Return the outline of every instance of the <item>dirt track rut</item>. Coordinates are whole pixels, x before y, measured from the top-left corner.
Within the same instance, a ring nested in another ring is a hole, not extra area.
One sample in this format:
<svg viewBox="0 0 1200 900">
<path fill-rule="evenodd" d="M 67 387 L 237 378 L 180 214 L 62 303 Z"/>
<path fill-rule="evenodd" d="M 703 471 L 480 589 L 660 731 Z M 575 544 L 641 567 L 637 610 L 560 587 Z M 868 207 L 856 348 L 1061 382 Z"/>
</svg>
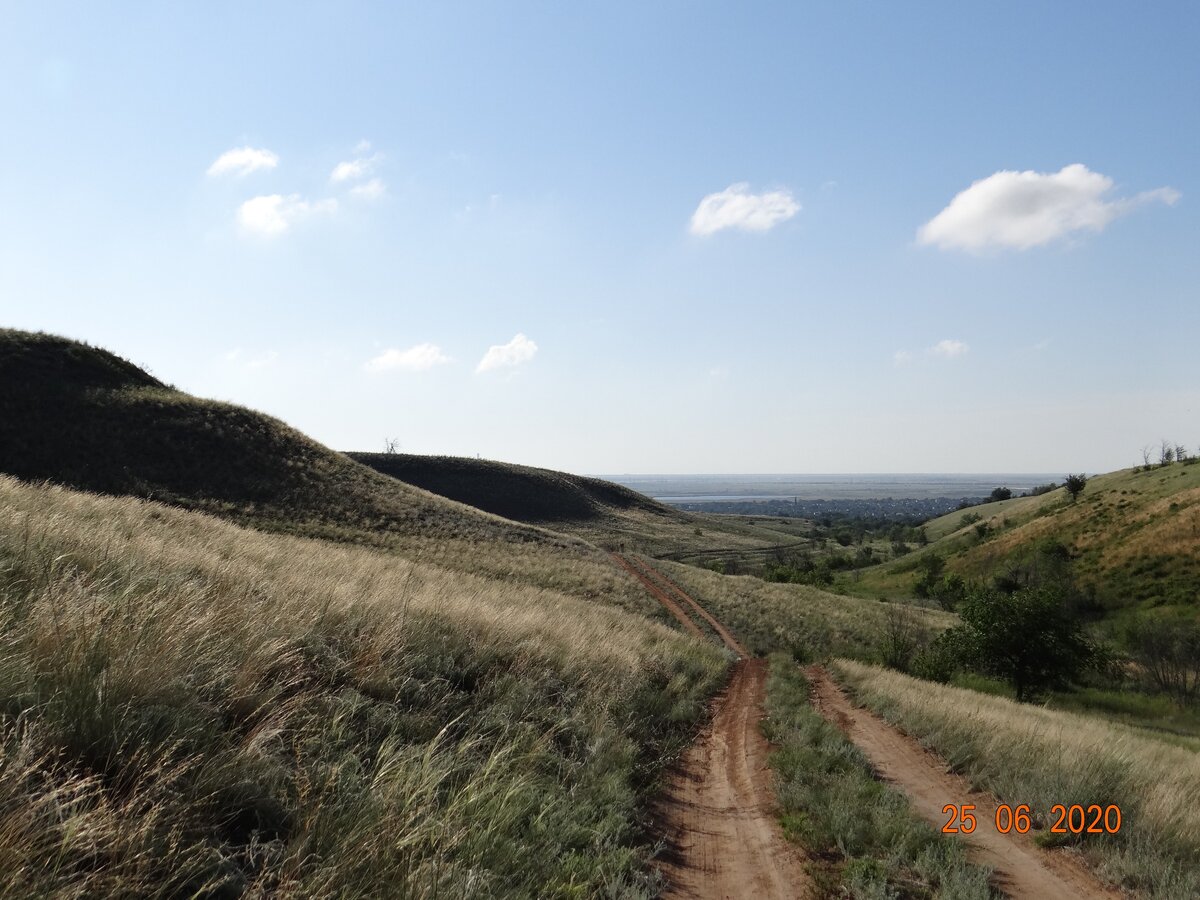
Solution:
<svg viewBox="0 0 1200 900">
<path fill-rule="evenodd" d="M 759 729 L 767 670 L 765 659 L 742 659 L 737 663 L 726 693 L 721 697 L 711 727 L 687 750 L 655 810 L 664 826 L 665 847 L 660 868 L 668 885 L 661 896 L 671 898 L 797 898 L 810 896 L 809 880 L 797 850 L 784 839 L 774 818 L 774 799 L 768 762 L 769 746 Z"/>
<path fill-rule="evenodd" d="M 711 723 L 678 761 L 653 811 L 664 835 L 660 869 L 666 882 L 662 897 L 710 900 L 751 897 L 778 900 L 812 896 L 800 852 L 783 837 L 774 815 L 775 804 L 768 759 L 770 748 L 758 725 L 764 713 L 767 661 L 747 657 L 741 645 L 715 618 L 668 577 L 640 560 L 613 554 L 614 560 L 633 575 L 693 633 L 704 636 L 685 611 L 685 607 L 710 624 L 729 649 L 739 656 L 726 690 L 716 699 Z"/>
<path fill-rule="evenodd" d="M 973 860 L 995 870 L 994 882 L 1008 897 L 1038 900 L 1087 900 L 1123 896 L 1117 891 L 1102 884 L 1089 872 L 1066 855 L 1040 850 L 1027 835 L 1002 834 L 994 829 L 997 800 L 991 793 L 971 790 L 966 779 L 948 772 L 945 762 L 870 712 L 855 706 L 822 666 L 811 666 L 808 670 L 814 706 L 860 748 L 881 777 L 905 792 L 914 811 L 940 829 L 948 817 L 941 812 L 945 804 L 975 804 L 978 824 L 974 833 L 962 837 Z"/>
</svg>

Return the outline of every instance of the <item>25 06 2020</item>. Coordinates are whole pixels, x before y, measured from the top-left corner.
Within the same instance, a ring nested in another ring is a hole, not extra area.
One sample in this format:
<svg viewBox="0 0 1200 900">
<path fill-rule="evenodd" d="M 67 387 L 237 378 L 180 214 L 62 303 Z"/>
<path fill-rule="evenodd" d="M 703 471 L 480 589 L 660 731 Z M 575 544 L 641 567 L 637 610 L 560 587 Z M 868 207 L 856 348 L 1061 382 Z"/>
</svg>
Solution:
<svg viewBox="0 0 1200 900">
<path fill-rule="evenodd" d="M 1120 807 L 1114 804 L 1107 805 L 1055 804 L 1050 807 L 1050 832 L 1062 834 L 1116 834 L 1121 830 L 1123 820 Z M 1005 835 L 1012 832 L 1023 834 L 1029 832 L 1033 826 L 1032 811 L 1028 804 L 1020 804 L 1014 807 L 1007 804 L 1001 804 L 996 807 L 993 819 L 995 830 Z M 941 812 L 948 817 L 941 830 L 944 833 L 972 834 L 978 826 L 975 804 L 946 804 Z"/>
</svg>

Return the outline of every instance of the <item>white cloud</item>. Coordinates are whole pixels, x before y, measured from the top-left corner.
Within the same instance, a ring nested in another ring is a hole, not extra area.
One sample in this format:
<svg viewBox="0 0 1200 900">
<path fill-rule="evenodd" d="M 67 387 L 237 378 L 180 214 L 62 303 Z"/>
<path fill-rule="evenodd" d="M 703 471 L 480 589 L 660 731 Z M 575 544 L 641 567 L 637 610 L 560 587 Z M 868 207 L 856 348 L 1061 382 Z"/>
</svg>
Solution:
<svg viewBox="0 0 1200 900">
<path fill-rule="evenodd" d="M 371 152 L 372 146 L 370 140 L 363 139 L 358 142 L 353 149 L 353 152 L 360 155 Z"/>
<path fill-rule="evenodd" d="M 911 352 L 904 350 L 897 350 L 893 355 L 893 360 L 896 365 L 905 365 L 912 361 L 913 357 Z"/>
<path fill-rule="evenodd" d="M 237 220 L 245 232 L 271 237 L 284 233 L 296 222 L 317 214 L 331 214 L 337 210 L 337 201 L 333 199 L 310 202 L 295 194 L 286 196 L 275 194 L 255 197 L 242 203 L 237 212 Z"/>
<path fill-rule="evenodd" d="M 965 343 L 959 340 L 949 339 L 945 339 L 940 341 L 928 350 L 931 354 L 948 358 L 954 358 L 964 356 L 969 350 L 969 346 Z"/>
<path fill-rule="evenodd" d="M 991 247 L 1028 248 L 1045 244 L 1078 231 L 1099 232 L 1116 218 L 1145 203 L 1159 201 L 1171 205 L 1180 198 L 1179 192 L 1168 187 L 1147 191 L 1130 198 L 1105 199 L 1113 186 L 1113 180 L 1080 164 L 1071 164 L 1056 173 L 1001 171 L 976 182 L 955 196 L 948 206 L 918 230 L 917 243 L 948 249 L 982 250 Z"/>
<path fill-rule="evenodd" d="M 278 164 L 279 159 L 278 155 L 266 149 L 247 147 L 230 149 L 219 156 L 211 165 L 207 171 L 208 175 L 213 177 L 230 174 L 241 177 L 260 169 L 274 169 Z"/>
<path fill-rule="evenodd" d="M 370 372 L 382 372 L 394 370 L 423 371 L 452 361 L 443 353 L 440 347 L 431 343 L 422 343 L 404 350 L 390 348 L 367 362 L 364 367 Z"/>
<path fill-rule="evenodd" d="M 533 358 L 538 349 L 536 343 L 529 339 L 522 333 L 517 333 L 508 344 L 491 346 L 480 361 L 476 368 L 476 372 L 482 372 L 505 367 L 514 367 L 527 362 Z"/>
<path fill-rule="evenodd" d="M 353 196 L 368 200 L 375 200 L 380 198 L 386 194 L 386 185 L 380 178 L 373 178 L 368 181 L 353 187 L 350 192 Z"/>
<path fill-rule="evenodd" d="M 330 176 L 330 180 L 336 183 L 359 180 L 372 174 L 381 157 L 378 153 L 369 157 L 360 156 L 354 159 L 340 162 L 333 169 Z"/>
<path fill-rule="evenodd" d="M 707 236 L 725 229 L 733 228 L 746 231 L 763 232 L 792 217 L 801 209 L 788 190 L 780 190 L 756 194 L 750 193 L 748 183 L 736 183 L 722 191 L 704 196 L 691 218 L 689 229 L 694 235 Z"/>
</svg>

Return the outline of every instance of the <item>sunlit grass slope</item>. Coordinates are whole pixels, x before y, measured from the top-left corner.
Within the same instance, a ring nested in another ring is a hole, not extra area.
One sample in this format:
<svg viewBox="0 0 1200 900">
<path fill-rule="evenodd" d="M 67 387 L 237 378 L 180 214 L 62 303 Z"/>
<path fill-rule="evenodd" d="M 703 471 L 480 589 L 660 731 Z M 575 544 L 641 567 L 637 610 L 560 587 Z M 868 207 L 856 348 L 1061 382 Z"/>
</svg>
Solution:
<svg viewBox="0 0 1200 900">
<path fill-rule="evenodd" d="M 133 499 L 97 496 L 0 477 L 0 869 L 6 896 L 321 896 L 633 896 L 653 892 L 641 874 L 647 848 L 639 824 L 643 799 L 664 762 L 682 745 L 725 667 L 719 651 L 617 608 L 515 583 L 467 576 L 377 550 L 249 530 L 194 512 Z"/>
<path fill-rule="evenodd" d="M 771 527 L 771 520 L 757 522 L 689 513 L 673 508 L 623 486 L 608 481 L 551 470 L 471 458 L 353 452 L 348 456 L 399 480 L 506 518 L 569 533 L 606 547 L 654 554 L 700 550 L 761 547 L 795 541 L 787 532 Z"/>
<path fill-rule="evenodd" d="M 968 690 L 921 681 L 892 671 L 841 660 L 833 668 L 857 699 L 947 758 L 953 767 L 1010 804 L 1029 804 L 1048 829 L 1047 817 L 1053 804 L 1120 805 L 1124 820 L 1117 836 L 1086 835 L 1078 842 L 1110 878 L 1154 896 L 1190 899 L 1200 895 L 1200 754 L 1144 735 L 1141 731 L 1091 717 L 1042 708 Z"/>
<path fill-rule="evenodd" d="M 921 555 L 936 552 L 948 558 L 947 570 L 971 579 L 985 580 L 1029 560 L 1046 541 L 1058 541 L 1069 547 L 1075 559 L 1074 569 L 1081 586 L 1094 592 L 1098 602 L 1111 611 L 1178 607 L 1195 611 L 1200 609 L 1200 464 L 1174 464 L 1145 471 L 1123 470 L 1091 478 L 1079 499 L 1073 503 L 1062 488 L 1040 496 L 986 504 L 935 519 L 926 526 L 929 536 L 938 540 L 920 552 L 863 572 L 857 585 L 846 585 L 852 591 L 899 596 L 911 593 L 915 567 Z M 964 514 L 980 515 L 989 532 L 981 538 L 974 525 L 962 523 Z"/>
<path fill-rule="evenodd" d="M 869 659 L 877 659 L 889 605 L 875 599 L 838 595 L 805 585 L 765 582 L 753 576 L 728 576 L 692 566 L 663 560 L 654 560 L 653 565 L 674 580 L 736 634 L 750 652 L 760 655 L 781 651 L 790 653 L 798 659 L 822 658 L 837 654 Z M 956 623 L 957 617 L 939 610 L 916 607 L 911 611 L 916 623 L 934 634 Z"/>
</svg>

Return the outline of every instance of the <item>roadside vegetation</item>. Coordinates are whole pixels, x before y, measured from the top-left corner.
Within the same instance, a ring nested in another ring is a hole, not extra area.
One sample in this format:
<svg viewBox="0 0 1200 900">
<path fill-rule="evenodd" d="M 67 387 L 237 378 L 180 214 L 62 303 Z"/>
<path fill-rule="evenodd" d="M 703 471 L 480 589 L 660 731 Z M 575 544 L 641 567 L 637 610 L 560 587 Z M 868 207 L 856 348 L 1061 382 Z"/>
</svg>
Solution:
<svg viewBox="0 0 1200 900">
<path fill-rule="evenodd" d="M 841 659 L 834 664 L 835 673 L 857 700 L 947 759 L 952 767 L 1008 803 L 1031 805 L 1040 841 L 1074 840 L 1107 879 L 1155 897 L 1192 898 L 1200 895 L 1200 759 L 1195 752 L 1114 723 L 913 678 L 885 669 Z M 1119 805 L 1123 822 L 1117 835 L 1060 836 L 1049 833 L 1051 805 Z"/>
<path fill-rule="evenodd" d="M 655 559 L 654 564 L 695 597 L 719 620 L 736 634 L 750 652 L 758 656 L 781 650 L 801 661 L 840 655 L 873 660 L 878 658 L 887 620 L 888 605 L 875 600 L 835 595 L 810 586 L 768 583 L 750 576 L 725 576 L 684 564 Z M 921 627 L 933 634 L 953 625 L 955 617 L 940 610 L 914 608 L 912 614 Z"/>
<path fill-rule="evenodd" d="M 998 897 L 988 884 L 989 870 L 968 863 L 962 844 L 937 832 L 912 811 L 904 795 L 878 781 L 865 757 L 809 704 L 809 684 L 800 668 L 789 656 L 779 653 L 771 655 L 764 732 L 778 748 L 771 756 L 785 833 L 808 849 L 810 871 L 824 895 L 866 898 L 924 897 L 965 899 Z"/>
<path fill-rule="evenodd" d="M 655 893 L 643 864 L 651 851 L 640 821 L 663 766 L 685 745 L 726 668 L 722 653 L 616 607 L 512 582 L 470 576 L 374 550 L 248 530 L 195 513 L 129 498 L 108 498 L 0 478 L 0 810 L 1 893 L 12 897 L 141 896 L 369 896 L 386 884 L 391 893 L 413 897 L 643 896 Z"/>
</svg>

